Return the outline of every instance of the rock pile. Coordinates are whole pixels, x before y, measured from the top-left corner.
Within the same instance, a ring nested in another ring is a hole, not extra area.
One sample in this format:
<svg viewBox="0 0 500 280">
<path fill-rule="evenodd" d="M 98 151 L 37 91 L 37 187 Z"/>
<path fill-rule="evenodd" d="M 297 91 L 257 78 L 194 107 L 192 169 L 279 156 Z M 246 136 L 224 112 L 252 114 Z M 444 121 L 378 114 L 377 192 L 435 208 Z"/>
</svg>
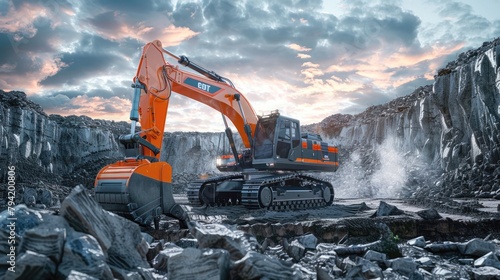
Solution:
<svg viewBox="0 0 500 280">
<path fill-rule="evenodd" d="M 234 226 L 196 222 L 190 222 L 189 228 L 175 238 L 156 240 L 150 235 L 142 232 L 137 224 L 103 210 L 86 192 L 81 186 L 77 186 L 63 202 L 57 216 L 47 211 L 34 210 L 22 205 L 0 214 L 0 260 L 0 277 L 7 279 L 212 279 L 367 279 L 378 278 L 401 279 L 405 277 L 412 279 L 448 278 L 473 279 L 494 279 L 500 272 L 499 250 L 500 241 L 488 237 L 484 239 L 474 238 L 464 242 L 428 242 L 422 235 L 406 242 L 393 234 L 385 223 L 376 224 L 379 233 L 372 232 L 372 242 L 359 243 L 359 239 L 347 237 L 335 243 L 323 243 L 312 233 L 283 238 L 279 245 L 267 238 L 258 241 L 254 235 L 239 230 Z M 378 217 L 402 214 L 400 210 L 389 204 L 382 203 L 374 215 Z"/>
</svg>

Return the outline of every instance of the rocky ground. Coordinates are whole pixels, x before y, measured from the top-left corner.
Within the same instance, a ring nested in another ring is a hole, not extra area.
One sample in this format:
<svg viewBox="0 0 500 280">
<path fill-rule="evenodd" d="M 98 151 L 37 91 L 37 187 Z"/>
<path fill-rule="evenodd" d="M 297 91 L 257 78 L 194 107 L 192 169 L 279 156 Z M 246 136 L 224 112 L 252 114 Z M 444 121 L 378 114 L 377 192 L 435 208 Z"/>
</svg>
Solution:
<svg viewBox="0 0 500 280">
<path fill-rule="evenodd" d="M 180 229 L 177 220 L 163 219 L 159 229 L 141 228 L 136 224 L 102 210 L 82 186 L 77 186 L 59 206 L 50 209 L 28 208 L 22 204 L 0 214 L 0 243 L 1 257 L 0 272 L 8 279 L 376 279 L 498 279 L 500 268 L 499 216 L 494 203 L 482 208 L 468 204 L 474 211 L 455 213 L 411 205 L 402 200 L 386 200 L 339 199 L 331 206 L 322 209 L 281 212 L 262 210 L 249 212 L 239 205 L 222 208 L 199 208 L 188 206 L 185 195 L 176 195 L 175 199 L 187 210 L 192 220 L 187 230 Z M 17 243 L 8 244 L 13 238 Z"/>
</svg>

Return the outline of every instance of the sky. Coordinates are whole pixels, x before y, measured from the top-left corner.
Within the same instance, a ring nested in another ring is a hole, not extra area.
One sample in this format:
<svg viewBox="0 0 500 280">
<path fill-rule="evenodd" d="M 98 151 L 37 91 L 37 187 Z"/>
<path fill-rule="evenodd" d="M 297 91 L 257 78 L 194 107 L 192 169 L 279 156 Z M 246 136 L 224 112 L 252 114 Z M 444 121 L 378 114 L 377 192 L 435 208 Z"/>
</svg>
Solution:
<svg viewBox="0 0 500 280">
<path fill-rule="evenodd" d="M 316 123 L 335 113 L 356 114 L 371 106 L 385 103 L 400 96 L 408 95 L 420 86 L 432 84 L 438 70 L 457 58 L 459 53 L 480 47 L 482 43 L 500 37 L 500 0 L 443 0 L 439 1 L 413 0 L 284 0 L 280 1 L 248 0 L 140 0 L 136 1 L 90 0 L 0 0 L 0 89 L 23 91 L 49 114 L 72 115 L 86 115 L 97 119 L 128 120 L 133 90 L 130 86 L 136 71 L 142 47 L 148 42 L 159 39 L 164 48 L 177 55 L 186 55 L 190 60 L 231 80 L 237 89 L 244 94 L 259 116 L 277 109 L 283 114 L 300 120 L 302 124 Z M 224 131 L 223 122 L 219 112 L 178 94 L 172 94 L 165 131 Z"/>
</svg>

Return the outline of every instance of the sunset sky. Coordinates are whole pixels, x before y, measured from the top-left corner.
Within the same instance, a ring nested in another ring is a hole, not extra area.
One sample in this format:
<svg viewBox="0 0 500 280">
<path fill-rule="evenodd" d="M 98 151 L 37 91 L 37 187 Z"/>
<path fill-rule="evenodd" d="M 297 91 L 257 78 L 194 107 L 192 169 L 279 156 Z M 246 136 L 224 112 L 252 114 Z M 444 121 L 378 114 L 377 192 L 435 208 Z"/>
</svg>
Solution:
<svg viewBox="0 0 500 280">
<path fill-rule="evenodd" d="M 28 0 L 0 0 L 0 89 L 23 91 L 49 114 L 72 115 L 85 115 L 95 118 L 113 120 L 128 120 L 133 90 L 130 85 L 135 74 L 141 48 L 147 42 L 159 38 L 165 48 L 178 55 L 186 55 L 193 61 L 230 79 L 251 103 L 258 114 L 267 113 L 275 109 L 306 124 L 315 123 L 335 113 L 357 114 L 369 106 L 385 103 L 397 97 L 409 94 L 418 86 L 432 84 L 434 74 L 460 53 L 477 47 L 500 36 L 500 0 L 427 1 L 301 0 L 268 1 L 256 0 L 204 0 L 182 1 L 144 0 L 132 1 Z M 166 131 L 221 131 L 225 129 L 219 112 L 174 93 L 170 103 Z"/>
</svg>

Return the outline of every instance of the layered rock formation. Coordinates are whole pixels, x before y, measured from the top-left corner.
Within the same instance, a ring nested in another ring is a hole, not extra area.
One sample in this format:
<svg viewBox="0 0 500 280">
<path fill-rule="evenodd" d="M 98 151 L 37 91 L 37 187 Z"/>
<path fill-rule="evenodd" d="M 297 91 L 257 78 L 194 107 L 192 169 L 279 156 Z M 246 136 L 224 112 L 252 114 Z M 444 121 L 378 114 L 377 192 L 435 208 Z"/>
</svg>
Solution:
<svg viewBox="0 0 500 280">
<path fill-rule="evenodd" d="M 379 144 L 391 137 L 395 138 L 397 146 L 403 151 L 423 155 L 432 162 L 438 162 L 447 171 L 457 168 L 463 161 L 473 164 L 477 157 L 496 165 L 500 159 L 500 72 L 499 68 L 500 58 L 500 38 L 490 43 L 485 43 L 483 47 L 461 54 L 456 61 L 450 63 L 436 75 L 433 87 L 425 86 L 417 89 L 408 96 L 398 98 L 386 104 L 370 107 L 362 113 L 354 116 L 348 115 L 334 115 L 309 128 L 318 130 L 324 134 L 337 139 L 344 145 L 361 144 Z"/>
<path fill-rule="evenodd" d="M 91 163 L 93 165 L 102 164 L 114 158 L 121 157 L 123 153 L 117 141 L 117 135 L 124 131 L 126 123 L 119 123 L 111 121 L 97 120 L 82 116 L 75 116 L 63 117 L 56 115 L 47 116 L 38 105 L 28 100 L 23 92 L 2 92 L 0 94 L 0 156 L 2 169 L 9 165 L 14 165 L 19 169 L 20 182 L 36 182 L 46 174 L 45 179 L 55 179 L 71 173 L 80 166 Z M 5 170 L 1 170 L 0 176 L 5 175 Z"/>
<path fill-rule="evenodd" d="M 174 173 L 188 172 L 194 174 L 200 174 L 216 172 L 216 157 L 225 154 L 231 154 L 229 144 L 226 135 L 222 133 L 192 132 L 175 132 L 173 133 L 166 133 L 163 142 L 162 152 L 160 160 L 165 161 L 172 165 Z M 239 135 L 234 135 L 235 144 L 240 151 L 243 146 L 242 141 Z"/>
<path fill-rule="evenodd" d="M 367 170 L 380 167 L 386 155 L 376 153 L 383 142 L 390 142 L 397 152 L 404 156 L 405 161 L 417 161 L 421 164 L 430 165 L 432 169 L 440 168 L 444 174 L 438 184 L 442 192 L 444 188 L 445 195 L 495 197 L 499 194 L 500 164 L 500 39 L 485 44 L 481 47 L 461 54 L 456 61 L 451 62 L 435 76 L 433 87 L 425 86 L 417 89 L 410 95 L 398 98 L 386 104 L 370 107 L 364 112 L 355 116 L 347 115 L 333 115 L 318 124 L 307 126 L 307 129 L 321 133 L 347 149 L 362 148 L 365 156 L 367 147 L 371 158 L 375 160 L 366 159 Z"/>
</svg>

